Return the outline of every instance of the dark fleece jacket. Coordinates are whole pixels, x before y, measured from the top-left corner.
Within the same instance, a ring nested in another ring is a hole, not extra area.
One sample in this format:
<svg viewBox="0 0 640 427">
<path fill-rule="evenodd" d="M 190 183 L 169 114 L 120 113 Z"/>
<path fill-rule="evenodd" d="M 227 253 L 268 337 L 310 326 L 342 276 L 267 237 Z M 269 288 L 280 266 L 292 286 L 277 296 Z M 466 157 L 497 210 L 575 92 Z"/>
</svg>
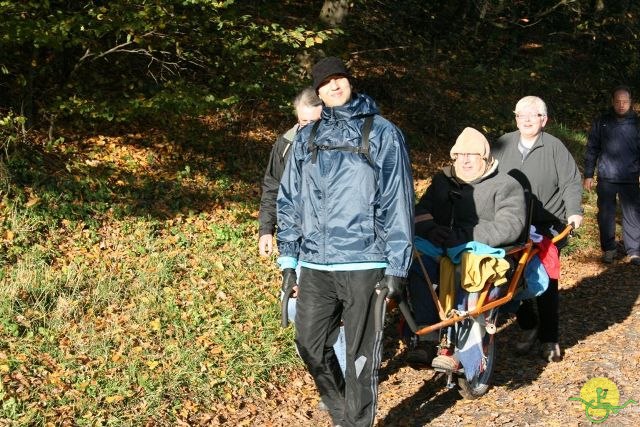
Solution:
<svg viewBox="0 0 640 427">
<path fill-rule="evenodd" d="M 452 175 L 453 166 L 448 166 L 434 176 L 431 184 L 422 197 L 416 207 L 416 217 L 427 213 L 433 216 L 432 220 L 422 221 L 416 224 L 416 235 L 426 238 L 426 232 L 437 225 L 450 227 L 458 242 L 476 241 L 495 247 L 502 246 L 515 242 L 522 233 L 526 219 L 524 194 L 521 185 L 513 178 L 497 170 L 497 161 L 493 167 L 480 178 L 468 183 L 461 182 Z"/>
</svg>

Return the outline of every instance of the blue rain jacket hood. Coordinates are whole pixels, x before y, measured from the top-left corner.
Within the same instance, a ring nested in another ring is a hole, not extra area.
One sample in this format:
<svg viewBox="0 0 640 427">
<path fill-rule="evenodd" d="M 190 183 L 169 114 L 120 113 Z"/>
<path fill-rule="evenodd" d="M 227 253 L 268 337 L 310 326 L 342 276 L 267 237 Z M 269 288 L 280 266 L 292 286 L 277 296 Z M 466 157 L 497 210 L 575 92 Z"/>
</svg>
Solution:
<svg viewBox="0 0 640 427">
<path fill-rule="evenodd" d="M 277 200 L 278 216 L 278 244 L 281 257 L 289 257 L 314 264 L 333 265 L 372 262 L 387 262 L 386 275 L 407 277 L 412 255 L 414 209 L 414 192 L 408 153 L 403 134 L 396 126 L 379 115 L 374 101 L 365 94 L 356 94 L 343 106 L 323 109 L 315 140 L 316 145 L 330 147 L 349 145 L 356 147 L 361 146 L 361 129 L 366 116 L 375 115 L 369 138 L 371 165 L 364 155 L 348 151 L 318 149 L 315 163 L 308 144 L 312 125 L 308 125 L 299 132 L 294 141 L 293 152 L 286 165 Z"/>
</svg>

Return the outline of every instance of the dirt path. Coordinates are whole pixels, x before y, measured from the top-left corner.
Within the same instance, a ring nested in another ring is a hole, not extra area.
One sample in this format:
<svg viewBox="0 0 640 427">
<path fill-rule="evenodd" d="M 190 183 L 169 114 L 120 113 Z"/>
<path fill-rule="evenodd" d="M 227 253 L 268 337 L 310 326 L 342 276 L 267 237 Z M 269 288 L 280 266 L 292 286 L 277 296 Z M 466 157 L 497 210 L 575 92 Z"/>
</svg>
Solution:
<svg viewBox="0 0 640 427">
<path fill-rule="evenodd" d="M 473 401 L 463 400 L 455 389 L 446 389 L 444 377 L 429 370 L 414 370 L 404 363 L 404 346 L 394 337 L 388 337 L 379 390 L 379 405 L 376 426 L 470 425 L 517 426 L 590 425 L 581 403 L 567 399 L 580 396 L 581 388 L 593 377 L 605 377 L 615 383 L 619 392 L 619 406 L 629 399 L 638 400 L 615 414 L 611 413 L 601 425 L 610 426 L 640 425 L 640 279 L 640 268 L 622 262 L 607 268 L 595 261 L 596 253 L 563 258 L 563 269 L 561 283 L 561 345 L 565 352 L 563 360 L 558 363 L 547 364 L 535 354 L 524 357 L 515 356 L 510 349 L 515 337 L 516 325 L 508 325 L 497 334 L 497 355 L 493 386 L 486 395 Z M 237 425 L 274 426 L 330 426 L 329 416 L 315 409 L 318 399 L 309 374 L 302 370 L 293 373 L 286 389 L 274 389 L 264 401 L 252 403 L 236 414 Z"/>
</svg>

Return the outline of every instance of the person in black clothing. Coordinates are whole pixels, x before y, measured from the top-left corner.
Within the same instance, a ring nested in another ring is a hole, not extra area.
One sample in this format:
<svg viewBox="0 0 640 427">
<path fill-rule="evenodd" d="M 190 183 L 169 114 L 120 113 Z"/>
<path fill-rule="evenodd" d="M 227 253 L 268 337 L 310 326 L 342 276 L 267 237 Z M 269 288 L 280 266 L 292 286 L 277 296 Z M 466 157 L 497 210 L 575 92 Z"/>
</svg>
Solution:
<svg viewBox="0 0 640 427">
<path fill-rule="evenodd" d="M 612 90 L 611 101 L 612 108 L 594 121 L 590 132 L 586 149 L 583 187 L 588 191 L 592 190 L 594 173 L 597 165 L 598 180 L 597 185 L 598 224 L 600 235 L 600 243 L 603 253 L 602 262 L 613 263 L 617 253 L 615 238 L 616 197 L 619 198 L 622 211 L 623 239 L 626 252 L 632 265 L 640 265 L 640 187 L 638 182 L 640 174 L 640 150 L 639 119 L 632 107 L 631 91 L 628 87 L 620 86 Z"/>
<path fill-rule="evenodd" d="M 270 256 L 273 250 L 274 242 L 273 236 L 276 226 L 276 200 L 281 178 L 289 155 L 292 142 L 295 136 L 300 129 L 311 122 L 319 119 L 322 109 L 322 102 L 312 87 L 307 87 L 300 92 L 292 102 L 297 116 L 297 123 L 285 133 L 280 135 L 273 146 L 265 173 L 262 186 L 262 194 L 259 213 L 259 237 L 258 248 L 261 256 Z"/>
</svg>

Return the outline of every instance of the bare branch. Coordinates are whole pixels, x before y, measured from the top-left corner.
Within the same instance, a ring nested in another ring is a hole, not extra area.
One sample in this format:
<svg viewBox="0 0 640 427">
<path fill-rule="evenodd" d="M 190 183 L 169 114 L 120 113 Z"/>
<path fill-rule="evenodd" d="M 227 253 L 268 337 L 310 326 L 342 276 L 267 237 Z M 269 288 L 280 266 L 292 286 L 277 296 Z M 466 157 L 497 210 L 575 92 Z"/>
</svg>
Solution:
<svg viewBox="0 0 640 427">
<path fill-rule="evenodd" d="M 78 64 L 82 62 L 93 54 L 90 53 L 90 49 L 88 48 L 82 57 L 79 59 Z M 77 68 L 77 65 L 76 66 Z"/>
<path fill-rule="evenodd" d="M 94 61 L 112 54 L 125 54 L 136 55 L 148 58 L 147 72 L 156 82 L 160 79 L 164 79 L 164 73 L 174 75 L 178 74 L 186 68 L 180 64 L 190 64 L 196 67 L 204 68 L 204 61 L 195 58 L 187 59 L 183 56 L 179 54 L 167 51 L 159 50 L 151 50 L 141 47 L 133 47 L 138 43 L 134 40 L 129 40 L 112 47 L 101 53 L 93 53 L 88 48 L 76 64 L 73 71 L 74 74 L 80 66 L 89 59 Z M 155 31 L 150 31 L 137 38 L 147 38 L 152 36 L 165 39 L 166 35 Z M 153 72 L 152 66 L 156 64 L 159 68 L 159 75 Z"/>
<path fill-rule="evenodd" d="M 123 49 L 123 48 L 130 45 L 135 43 L 135 40 L 131 40 L 126 42 L 119 45 L 117 45 L 110 49 L 94 57 L 93 60 L 96 60 L 101 58 L 109 54 L 120 51 L 127 51 Z M 152 35 L 156 32 L 152 31 L 151 31 L 149 32 L 144 34 L 140 37 L 143 38 Z"/>
<path fill-rule="evenodd" d="M 542 21 L 544 17 L 552 13 L 557 9 L 564 6 L 567 6 L 573 3 L 577 3 L 577 0 L 560 0 L 559 2 L 545 10 L 535 13 L 533 22 L 526 24 L 522 24 L 519 22 L 513 22 L 513 24 L 521 27 L 522 28 L 528 28 L 536 25 Z"/>
<path fill-rule="evenodd" d="M 558 3 L 544 11 L 536 13 L 536 19 L 540 20 L 540 19 L 549 14 L 550 14 L 558 8 L 564 6 L 568 6 L 568 5 L 573 3 L 577 3 L 577 0 L 562 0 L 558 2 Z"/>
<path fill-rule="evenodd" d="M 351 52 L 351 55 L 355 55 L 363 53 L 376 52 L 390 51 L 397 50 L 406 49 L 414 47 L 415 46 L 398 46 L 396 47 L 379 48 L 375 49 L 367 49 L 356 51 Z"/>
</svg>

